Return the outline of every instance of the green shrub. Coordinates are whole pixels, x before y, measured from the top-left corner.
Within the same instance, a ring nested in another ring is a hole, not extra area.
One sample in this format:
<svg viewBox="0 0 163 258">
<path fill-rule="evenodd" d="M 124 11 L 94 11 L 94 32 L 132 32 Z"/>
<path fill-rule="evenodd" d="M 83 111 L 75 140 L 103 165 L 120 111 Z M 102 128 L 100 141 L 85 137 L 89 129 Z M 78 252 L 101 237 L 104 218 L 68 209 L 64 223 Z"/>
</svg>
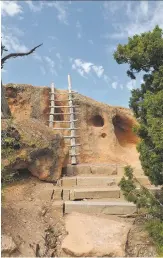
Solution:
<svg viewBox="0 0 163 258">
<path fill-rule="evenodd" d="M 158 219 L 151 219 L 150 221 L 146 223 L 146 229 L 148 230 L 149 234 L 152 238 L 157 248 L 157 250 L 160 256 L 163 256 L 163 221 L 162 221 Z"/>
<path fill-rule="evenodd" d="M 138 209 L 143 208 L 148 215 L 149 219 L 145 226 L 157 247 L 158 252 L 161 256 L 163 253 L 163 188 L 158 192 L 156 194 L 152 194 L 148 189 L 140 184 L 138 180 L 134 177 L 133 173 L 133 169 L 129 166 L 126 166 L 124 175 L 119 184 L 119 185 L 127 201 L 135 203 Z M 136 184 L 140 185 L 138 186 L 140 187 L 136 187 Z"/>
<path fill-rule="evenodd" d="M 20 149 L 20 136 L 17 130 L 13 127 L 12 123 L 12 119 L 9 119 L 7 122 L 7 127 L 1 131 L 1 155 L 2 159 L 1 170 L 1 181 L 3 185 L 6 183 L 11 182 L 14 180 L 13 177 L 15 173 L 12 168 L 7 170 L 6 169 L 6 162 L 7 160 L 8 164 L 12 164 L 13 161 L 15 161 L 16 155 L 16 151 Z"/>
</svg>

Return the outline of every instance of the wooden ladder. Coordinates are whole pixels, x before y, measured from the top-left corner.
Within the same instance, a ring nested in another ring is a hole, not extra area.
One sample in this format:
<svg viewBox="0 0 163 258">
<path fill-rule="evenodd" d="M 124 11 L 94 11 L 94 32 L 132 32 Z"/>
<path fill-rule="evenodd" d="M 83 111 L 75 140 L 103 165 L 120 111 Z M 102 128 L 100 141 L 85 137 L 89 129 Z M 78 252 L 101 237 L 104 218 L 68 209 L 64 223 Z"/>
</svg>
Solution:
<svg viewBox="0 0 163 258">
<path fill-rule="evenodd" d="M 62 130 L 66 130 L 70 131 L 70 135 L 62 136 L 67 140 L 71 142 L 67 145 L 70 148 L 69 153 L 69 155 L 71 162 L 72 165 L 76 165 L 78 163 L 77 160 L 77 156 L 79 156 L 79 153 L 77 153 L 77 147 L 79 147 L 81 145 L 76 143 L 76 139 L 80 137 L 76 135 L 76 131 L 80 129 L 78 128 L 77 127 L 76 129 L 75 124 L 78 120 L 79 119 L 75 119 L 76 111 L 75 113 L 75 108 L 79 106 L 73 105 L 73 95 L 77 93 L 78 92 L 72 91 L 71 79 L 69 74 L 68 76 L 68 93 L 59 93 L 63 95 L 67 94 L 68 95 L 68 99 L 64 101 L 67 101 L 68 103 L 67 105 L 61 106 L 57 105 L 58 100 L 59 102 L 58 98 L 56 102 L 55 97 L 57 94 L 55 91 L 54 83 L 51 84 L 51 91 L 50 106 L 49 123 L 49 127 L 54 129 L 54 130 L 58 130 L 62 132 L 64 131 Z M 69 116 L 69 119 L 60 121 L 54 120 L 54 115 L 64 114 L 63 115 Z M 71 125 L 67 128 L 62 127 L 58 128 L 56 127 L 54 128 L 54 123 L 58 123 L 56 122 L 63 123 L 64 123 Z M 69 113 L 62 113 L 56 112 L 58 111 L 56 110 L 61 108 L 67 108 L 69 109 Z M 62 103 L 63 101 L 63 100 L 60 100 Z"/>
</svg>

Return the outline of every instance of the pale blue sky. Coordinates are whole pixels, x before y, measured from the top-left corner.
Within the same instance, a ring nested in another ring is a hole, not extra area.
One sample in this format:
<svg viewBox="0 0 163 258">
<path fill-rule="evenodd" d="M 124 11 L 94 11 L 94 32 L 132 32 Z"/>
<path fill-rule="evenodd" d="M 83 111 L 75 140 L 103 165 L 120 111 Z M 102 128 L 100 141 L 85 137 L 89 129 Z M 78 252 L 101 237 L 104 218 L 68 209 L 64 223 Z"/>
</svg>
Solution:
<svg viewBox="0 0 163 258">
<path fill-rule="evenodd" d="M 128 106 L 130 94 L 130 89 L 134 87 L 139 87 L 141 80 L 141 76 L 138 77 L 136 81 L 132 81 L 126 76 L 127 65 L 118 65 L 113 57 L 114 50 L 119 43 L 123 44 L 127 42 L 128 37 L 135 34 L 151 30 L 158 24 L 163 29 L 163 1 L 61 1 L 1 1 L 2 27 L 2 33 L 3 41 L 7 48 L 10 52 L 19 51 L 25 51 L 43 42 L 43 46 L 36 50 L 36 54 L 27 57 L 10 60 L 5 64 L 2 78 L 4 83 L 16 83 L 31 84 L 37 86 L 49 86 L 53 80 L 56 87 L 62 89 L 67 88 L 67 77 L 68 73 L 71 75 L 73 88 L 79 92 L 94 99 L 111 105 Z"/>
</svg>

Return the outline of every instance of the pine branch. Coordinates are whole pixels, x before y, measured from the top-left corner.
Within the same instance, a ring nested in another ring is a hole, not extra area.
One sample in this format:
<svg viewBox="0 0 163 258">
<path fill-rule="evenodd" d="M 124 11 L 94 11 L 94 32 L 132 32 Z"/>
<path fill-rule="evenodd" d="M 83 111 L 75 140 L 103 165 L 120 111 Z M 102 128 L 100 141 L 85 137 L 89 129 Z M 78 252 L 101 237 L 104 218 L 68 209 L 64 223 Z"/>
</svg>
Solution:
<svg viewBox="0 0 163 258">
<path fill-rule="evenodd" d="M 25 56 L 32 54 L 37 48 L 43 45 L 44 44 L 41 44 L 37 46 L 32 49 L 28 52 L 24 53 L 25 52 L 19 53 L 13 53 L 9 54 L 1 59 L 1 68 L 3 68 L 3 66 L 6 61 L 7 60 L 11 58 L 13 58 Z"/>
</svg>

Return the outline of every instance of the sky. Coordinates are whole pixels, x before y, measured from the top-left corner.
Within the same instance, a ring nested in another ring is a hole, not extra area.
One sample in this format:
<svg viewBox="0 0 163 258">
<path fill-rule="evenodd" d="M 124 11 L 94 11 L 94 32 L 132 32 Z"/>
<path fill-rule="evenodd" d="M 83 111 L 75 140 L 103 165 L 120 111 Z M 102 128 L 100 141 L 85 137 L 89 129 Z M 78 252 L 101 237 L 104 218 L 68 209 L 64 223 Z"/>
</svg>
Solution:
<svg viewBox="0 0 163 258">
<path fill-rule="evenodd" d="M 131 80 L 126 73 L 129 65 L 118 65 L 114 59 L 113 54 L 119 44 L 127 44 L 129 37 L 151 30 L 158 24 L 163 29 L 163 1 L 1 1 L 1 28 L 3 44 L 5 45 L 9 52 L 20 52 L 27 51 L 39 44 L 44 43 L 41 47 L 37 49 L 35 53 L 29 56 L 21 58 L 11 59 L 6 62 L 2 71 L 2 79 L 4 84 L 9 83 L 15 83 L 30 84 L 36 86 L 50 86 L 53 81 L 57 89 L 66 89 L 68 84 L 67 79 L 69 73 L 72 81 L 72 88 L 82 94 L 98 101 L 112 105 L 128 107 L 129 99 L 131 95 L 131 89 L 140 87 L 142 80 L 141 74 L 135 80 Z"/>
</svg>

